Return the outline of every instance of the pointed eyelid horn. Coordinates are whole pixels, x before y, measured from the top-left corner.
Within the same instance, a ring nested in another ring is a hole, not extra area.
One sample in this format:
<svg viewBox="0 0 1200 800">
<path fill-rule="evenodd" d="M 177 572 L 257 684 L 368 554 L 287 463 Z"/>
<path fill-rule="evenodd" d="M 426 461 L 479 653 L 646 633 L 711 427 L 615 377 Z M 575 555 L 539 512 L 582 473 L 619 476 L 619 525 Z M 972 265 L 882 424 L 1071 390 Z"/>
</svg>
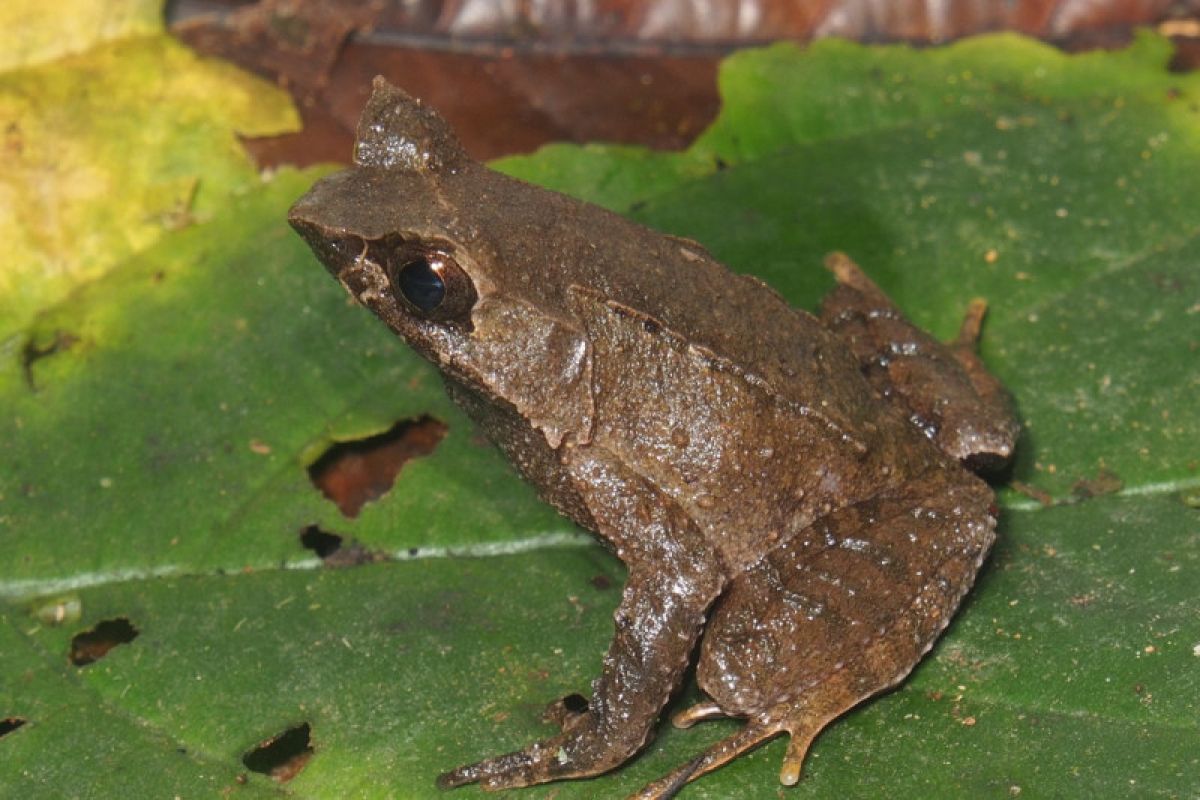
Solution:
<svg viewBox="0 0 1200 800">
<path fill-rule="evenodd" d="M 358 122 L 353 160 L 356 166 L 421 173 L 452 172 L 469 162 L 469 158 L 449 125 L 436 111 L 392 84 L 381 76 L 376 76 L 372 84 L 373 92 Z"/>
</svg>

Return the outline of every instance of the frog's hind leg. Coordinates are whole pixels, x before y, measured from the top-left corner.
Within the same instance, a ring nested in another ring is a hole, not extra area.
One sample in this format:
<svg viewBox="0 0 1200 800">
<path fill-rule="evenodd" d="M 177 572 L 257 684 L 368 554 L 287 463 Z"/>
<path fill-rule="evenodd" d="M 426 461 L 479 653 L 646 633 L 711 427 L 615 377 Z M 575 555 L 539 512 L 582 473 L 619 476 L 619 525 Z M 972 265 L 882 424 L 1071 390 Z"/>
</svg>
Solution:
<svg viewBox="0 0 1200 800">
<path fill-rule="evenodd" d="M 998 467 L 1011 453 L 1019 429 L 1010 400 L 998 380 L 987 371 L 975 350 L 987 304 L 978 298 L 970 303 L 957 339 L 946 345 L 911 323 L 896 306 L 846 254 L 834 253 L 825 262 L 839 284 L 822 302 L 821 321 L 850 347 L 864 374 L 885 400 L 898 407 L 948 454 L 975 467 Z"/>
<path fill-rule="evenodd" d="M 798 783 L 806 755 L 818 734 L 834 720 L 874 693 L 855 691 L 847 686 L 848 691 L 816 693 L 797 702 L 786 699 L 761 718 L 751 720 L 739 731 L 717 742 L 697 757 L 687 762 L 662 778 L 648 785 L 631 798 L 638 800 L 665 800 L 672 797 L 686 784 L 716 769 L 781 734 L 788 734 L 789 740 L 779 775 L 780 784 L 791 787 Z M 675 717 L 672 722 L 678 727 L 687 727 L 698 721 L 727 716 L 716 703 L 707 702 L 693 706 Z"/>
<path fill-rule="evenodd" d="M 673 797 L 688 783 L 718 768 L 786 731 L 782 726 L 752 721 L 739 731 L 719 741 L 695 758 L 685 763 L 662 778 L 646 786 L 639 792 L 631 796 L 630 800 L 667 800 Z"/>
<path fill-rule="evenodd" d="M 940 465 L 904 484 L 830 513 L 782 544 L 732 581 L 711 615 L 704 636 L 697 671 L 698 683 L 711 700 L 682 713 L 677 721 L 686 724 L 722 714 L 749 719 L 747 726 L 644 791 L 640 798 L 659 798 L 776 735 L 787 733 L 790 739 L 779 775 L 783 785 L 796 784 L 809 748 L 822 729 L 861 702 L 901 682 L 938 637 L 971 582 L 995 534 L 991 492 L 984 483 L 949 465 Z"/>
</svg>

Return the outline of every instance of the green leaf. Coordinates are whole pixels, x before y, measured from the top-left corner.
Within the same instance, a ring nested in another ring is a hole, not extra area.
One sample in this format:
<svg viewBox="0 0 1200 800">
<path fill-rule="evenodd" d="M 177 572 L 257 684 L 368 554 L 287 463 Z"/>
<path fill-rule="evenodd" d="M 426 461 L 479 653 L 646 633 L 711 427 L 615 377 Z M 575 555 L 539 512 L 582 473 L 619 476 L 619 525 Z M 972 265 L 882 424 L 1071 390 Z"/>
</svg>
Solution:
<svg viewBox="0 0 1200 800">
<path fill-rule="evenodd" d="M 0 364 L 0 547 L 0 770 L 0 784 L 23 796 L 158 796 L 226 793 L 312 797 L 433 797 L 438 772 L 547 734 L 538 715 L 550 699 L 587 689 L 607 645 L 623 572 L 616 560 L 543 506 L 443 396 L 436 373 L 346 299 L 284 223 L 285 209 L 316 174 L 287 172 L 212 196 L 208 210 L 137 245 L 96 245 L 113 267 L 23 300 Z M 1194 588 L 1200 559 L 1197 501 L 1197 221 L 1200 217 L 1200 79 L 1166 72 L 1167 43 L 1145 36 L 1124 52 L 1070 57 L 1024 39 L 998 35 L 926 52 L 825 42 L 805 50 L 783 45 L 733 56 L 722 71 L 725 112 L 687 153 L 556 146 L 502 168 L 607 204 L 661 229 L 697 238 L 736 269 L 761 275 L 799 306 L 812 307 L 832 282 L 818 264 L 828 249 L 847 250 L 920 323 L 948 337 L 973 295 L 990 299 L 983 356 L 1013 391 L 1027 427 L 1012 476 L 1051 508 L 1005 488 L 999 544 L 960 616 L 934 652 L 899 690 L 861 707 L 823 733 L 806 764 L 803 796 L 1191 796 L 1200 790 L 1200 609 Z M 348 518 L 315 488 L 306 470 L 331 443 L 369 436 L 429 415 L 448 427 L 432 454 L 408 461 L 387 493 Z M 512 797 L 620 797 L 690 758 L 736 725 L 728 721 L 662 733 L 642 756 L 608 777 L 523 790 Z M 684 797 L 756 797 L 775 792 L 783 744 L 775 742 L 686 788 Z M 306 724 L 312 753 L 288 783 L 274 783 L 242 760 L 260 744 Z M 340 570 L 325 569 L 300 537 L 314 527 L 393 560 Z M 86 666 L 70 661 L 75 637 L 108 621 L 128 640 Z M 128 60 L 99 60 L 90 79 L 111 87 Z"/>
</svg>

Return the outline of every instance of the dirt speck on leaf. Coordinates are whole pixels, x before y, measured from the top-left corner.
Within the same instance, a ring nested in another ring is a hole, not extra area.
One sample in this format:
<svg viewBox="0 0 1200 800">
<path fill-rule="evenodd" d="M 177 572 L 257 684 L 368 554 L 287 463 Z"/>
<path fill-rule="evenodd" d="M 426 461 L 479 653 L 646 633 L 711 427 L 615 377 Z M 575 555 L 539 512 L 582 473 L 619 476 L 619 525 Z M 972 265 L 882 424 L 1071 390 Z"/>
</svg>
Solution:
<svg viewBox="0 0 1200 800">
<path fill-rule="evenodd" d="M 1086 500 L 1099 496 L 1119 492 L 1124 486 L 1124 482 L 1119 476 L 1102 466 L 1094 479 L 1085 478 L 1077 480 L 1072 486 L 1071 491 L 1073 497 L 1077 500 Z"/>
<path fill-rule="evenodd" d="M 1052 495 L 1044 490 L 1030 484 L 1017 480 L 1013 480 L 1009 483 L 1014 490 L 1036 501 L 1045 507 L 1054 506 L 1054 499 Z"/>
</svg>

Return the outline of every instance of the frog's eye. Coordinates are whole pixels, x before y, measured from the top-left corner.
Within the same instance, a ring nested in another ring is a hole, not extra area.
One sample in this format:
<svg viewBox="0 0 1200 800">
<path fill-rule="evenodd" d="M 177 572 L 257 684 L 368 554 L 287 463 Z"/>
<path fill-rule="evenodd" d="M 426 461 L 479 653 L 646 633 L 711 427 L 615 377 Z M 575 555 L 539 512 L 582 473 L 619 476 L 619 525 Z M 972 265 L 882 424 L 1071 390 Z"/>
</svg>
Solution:
<svg viewBox="0 0 1200 800">
<path fill-rule="evenodd" d="M 420 310 L 427 313 L 434 311 L 444 300 L 446 292 L 445 282 L 441 276 L 444 269 L 441 261 L 418 257 L 403 265 L 397 275 L 396 284 L 405 298 Z"/>
<path fill-rule="evenodd" d="M 465 321 L 478 296 L 469 277 L 449 253 L 439 250 L 402 247 L 395 252 L 387 271 L 392 289 L 397 298 L 421 315 L 434 320 Z"/>
</svg>

